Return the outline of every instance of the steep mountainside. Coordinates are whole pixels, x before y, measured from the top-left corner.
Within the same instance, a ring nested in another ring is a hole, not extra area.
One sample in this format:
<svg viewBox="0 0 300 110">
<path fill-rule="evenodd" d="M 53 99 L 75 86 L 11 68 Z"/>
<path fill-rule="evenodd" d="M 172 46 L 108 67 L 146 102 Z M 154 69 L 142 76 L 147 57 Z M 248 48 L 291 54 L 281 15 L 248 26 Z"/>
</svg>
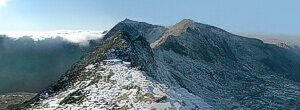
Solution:
<svg viewBox="0 0 300 110">
<path fill-rule="evenodd" d="M 289 79 L 299 82 L 300 67 L 299 58 L 292 51 L 269 44 L 265 44 L 261 41 L 256 39 L 252 39 L 234 35 L 218 28 L 194 22 L 190 20 L 184 20 L 169 28 L 171 31 L 166 30 L 168 36 L 163 36 L 154 43 L 150 44 L 153 48 L 155 59 L 158 65 L 156 79 L 170 85 L 179 85 L 194 94 L 201 97 L 209 104 L 215 107 L 226 108 L 234 108 L 238 107 L 247 108 L 257 108 L 255 109 L 267 108 L 271 109 L 278 108 L 299 108 L 299 97 L 300 99 L 299 83 L 294 82 Z"/>
<path fill-rule="evenodd" d="M 300 73 L 300 62 L 299 57 L 293 51 L 273 45 L 263 43 L 262 41 L 255 39 L 247 38 L 231 34 L 221 29 L 186 19 L 168 28 L 130 20 L 126 19 L 118 24 L 106 34 L 101 44 L 77 63 L 54 84 L 41 92 L 33 99 L 21 105 L 12 106 L 11 108 L 32 108 L 41 109 L 45 108 L 80 109 L 84 108 L 107 109 L 153 109 L 233 109 L 237 108 L 246 109 L 300 109 L 300 93 L 299 78 L 297 78 Z"/>
</svg>

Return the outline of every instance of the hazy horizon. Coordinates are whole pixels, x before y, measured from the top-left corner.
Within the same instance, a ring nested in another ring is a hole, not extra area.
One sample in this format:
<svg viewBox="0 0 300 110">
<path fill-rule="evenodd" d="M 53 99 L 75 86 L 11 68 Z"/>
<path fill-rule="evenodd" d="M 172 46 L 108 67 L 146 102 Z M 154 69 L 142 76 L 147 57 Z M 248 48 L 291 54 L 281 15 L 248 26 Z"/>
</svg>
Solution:
<svg viewBox="0 0 300 110">
<path fill-rule="evenodd" d="M 50 38 L 61 37 L 71 42 L 78 43 L 86 43 L 86 41 L 94 39 L 102 38 L 104 34 L 103 32 L 110 30 L 111 28 L 107 29 L 91 30 L 89 30 L 73 29 L 75 30 L 58 30 L 38 31 L 0 31 L 0 35 L 7 35 L 7 37 L 16 38 L 25 37 L 23 36 L 28 36 L 35 40 L 42 40 L 46 38 Z M 267 43 L 275 43 L 272 41 L 275 41 L 292 45 L 296 45 L 300 46 L 300 35 L 294 35 L 275 33 L 267 33 L 247 32 L 230 32 L 230 30 L 229 30 L 224 29 L 227 31 L 234 34 L 240 35 L 244 37 L 255 38 L 262 40 Z M 153 24 L 156 25 L 161 25 L 159 24 Z M 145 22 L 143 21 L 138 21 L 141 22 Z M 114 24 L 115 25 L 118 23 Z M 169 26 L 164 26 L 167 27 Z"/>
</svg>

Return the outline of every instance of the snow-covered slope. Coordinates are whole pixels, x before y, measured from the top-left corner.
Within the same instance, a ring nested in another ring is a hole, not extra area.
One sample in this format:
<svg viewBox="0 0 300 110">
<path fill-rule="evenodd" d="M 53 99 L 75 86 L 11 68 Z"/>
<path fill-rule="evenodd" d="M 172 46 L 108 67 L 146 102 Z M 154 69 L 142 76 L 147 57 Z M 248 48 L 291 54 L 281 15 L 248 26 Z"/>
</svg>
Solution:
<svg viewBox="0 0 300 110">
<path fill-rule="evenodd" d="M 181 88 L 171 88 L 152 79 L 143 72 L 136 68 L 130 66 L 130 62 L 125 62 L 118 60 L 110 59 L 103 62 L 88 65 L 83 71 L 91 75 L 84 80 L 80 81 L 74 83 L 64 90 L 58 93 L 50 95 L 46 92 L 42 94 L 40 99 L 43 99 L 30 108 L 35 109 L 73 109 L 71 110 L 80 109 L 93 109 L 97 110 L 102 109 L 149 109 L 180 109 L 205 108 L 207 109 L 212 108 L 207 104 L 200 98 L 190 93 L 186 90 Z"/>
<path fill-rule="evenodd" d="M 95 51 L 91 52 L 83 58 L 77 63 L 53 85 L 42 91 L 33 99 L 21 105 L 15 107 L 19 108 L 34 109 L 98 109 L 174 109 L 212 109 L 212 107 L 206 103 L 205 103 L 203 99 L 189 92 L 185 89 L 177 86 L 171 86 L 160 83 L 151 78 L 149 74 L 154 74 L 153 60 L 152 53 L 149 45 L 144 37 L 133 37 L 126 33 L 118 32 L 105 40 Z"/>
</svg>

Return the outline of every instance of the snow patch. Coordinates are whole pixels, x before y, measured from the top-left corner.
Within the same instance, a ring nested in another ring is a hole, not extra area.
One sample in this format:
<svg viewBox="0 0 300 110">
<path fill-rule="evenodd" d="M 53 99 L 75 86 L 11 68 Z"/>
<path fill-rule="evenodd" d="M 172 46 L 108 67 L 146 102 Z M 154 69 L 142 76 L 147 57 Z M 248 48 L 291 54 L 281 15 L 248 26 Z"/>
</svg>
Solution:
<svg viewBox="0 0 300 110">
<path fill-rule="evenodd" d="M 212 107 L 207 104 L 200 98 L 190 93 L 186 90 L 182 88 L 173 87 L 169 87 L 165 85 L 155 81 L 149 77 L 142 71 L 136 68 L 129 66 L 130 62 L 113 64 L 106 64 L 102 62 L 99 63 L 87 65 L 83 71 L 91 73 L 91 76 L 82 81 L 77 81 L 64 91 L 62 91 L 54 95 L 42 100 L 36 105 L 31 108 L 36 109 L 73 109 L 71 110 L 84 109 L 98 110 L 105 109 L 160 109 L 183 109 L 204 108 L 208 109 Z M 71 95 L 77 92 L 83 93 L 82 95 L 76 96 Z M 73 101 L 77 103 L 65 103 L 69 100 Z M 82 100 L 80 99 L 82 96 Z"/>
</svg>

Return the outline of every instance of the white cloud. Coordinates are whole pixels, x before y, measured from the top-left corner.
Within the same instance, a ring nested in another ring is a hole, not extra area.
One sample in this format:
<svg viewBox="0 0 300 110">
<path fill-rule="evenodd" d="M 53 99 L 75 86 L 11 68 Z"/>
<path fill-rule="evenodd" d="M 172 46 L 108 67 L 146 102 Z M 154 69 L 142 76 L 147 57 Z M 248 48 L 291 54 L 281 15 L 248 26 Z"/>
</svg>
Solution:
<svg viewBox="0 0 300 110">
<path fill-rule="evenodd" d="M 2 34 L 9 36 L 7 37 L 19 38 L 25 36 L 29 36 L 35 40 L 42 40 L 46 38 L 49 38 L 62 37 L 62 38 L 71 42 L 78 43 L 82 45 L 87 45 L 89 40 L 98 39 L 98 38 L 102 38 L 104 34 L 104 30 L 97 31 L 93 30 L 58 30 L 56 31 L 47 31 L 29 32 L 0 32 L 0 36 Z"/>
<path fill-rule="evenodd" d="M 3 6 L 5 6 L 8 0 L 0 0 L 0 7 Z"/>
</svg>

